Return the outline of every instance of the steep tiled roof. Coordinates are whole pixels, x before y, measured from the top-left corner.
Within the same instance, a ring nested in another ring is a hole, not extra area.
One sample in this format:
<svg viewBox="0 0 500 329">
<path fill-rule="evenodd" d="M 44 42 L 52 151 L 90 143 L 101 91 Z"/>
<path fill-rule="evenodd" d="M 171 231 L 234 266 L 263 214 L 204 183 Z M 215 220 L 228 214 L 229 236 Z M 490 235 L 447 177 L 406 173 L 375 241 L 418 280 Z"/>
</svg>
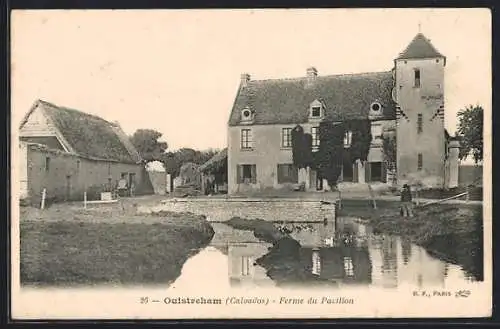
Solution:
<svg viewBox="0 0 500 329">
<path fill-rule="evenodd" d="M 322 76 L 316 76 L 312 82 L 308 84 L 308 78 L 261 80 L 253 80 L 240 87 L 229 120 L 229 126 L 240 125 L 241 111 L 247 106 L 254 111 L 254 124 L 278 124 L 303 123 L 308 121 L 310 103 L 316 100 L 322 101 L 325 107 L 325 119 L 337 121 L 368 118 L 370 105 L 377 100 L 383 107 L 384 118 L 391 119 L 395 118 L 395 105 L 392 99 L 391 95 L 394 82 L 392 72 L 383 72 Z"/>
<path fill-rule="evenodd" d="M 413 59 L 424 58 L 445 57 L 431 44 L 430 40 L 425 37 L 422 33 L 418 33 L 403 52 L 399 55 L 397 59 Z"/>
<path fill-rule="evenodd" d="M 41 106 L 44 112 L 77 154 L 81 156 L 97 159 L 108 160 L 131 163 L 141 162 L 141 158 L 121 129 L 117 124 L 109 122 L 97 116 L 92 115 L 76 110 L 59 106 L 53 104 L 39 99 L 35 105 Z M 27 120 L 28 114 L 23 123 Z"/>
</svg>

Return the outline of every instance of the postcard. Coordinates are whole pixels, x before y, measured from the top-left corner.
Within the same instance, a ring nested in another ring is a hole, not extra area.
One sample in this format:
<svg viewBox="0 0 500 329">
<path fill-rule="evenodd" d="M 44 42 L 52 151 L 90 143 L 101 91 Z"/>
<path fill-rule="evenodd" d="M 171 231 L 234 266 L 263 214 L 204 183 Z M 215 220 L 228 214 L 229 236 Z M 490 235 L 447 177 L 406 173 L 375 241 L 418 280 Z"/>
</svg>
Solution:
<svg viewBox="0 0 500 329">
<path fill-rule="evenodd" d="M 12 319 L 216 319 L 488 317 L 492 311 L 491 115 L 492 107 L 491 15 L 488 9 L 350 9 L 160 10 L 14 10 L 11 14 L 11 287 Z"/>
</svg>

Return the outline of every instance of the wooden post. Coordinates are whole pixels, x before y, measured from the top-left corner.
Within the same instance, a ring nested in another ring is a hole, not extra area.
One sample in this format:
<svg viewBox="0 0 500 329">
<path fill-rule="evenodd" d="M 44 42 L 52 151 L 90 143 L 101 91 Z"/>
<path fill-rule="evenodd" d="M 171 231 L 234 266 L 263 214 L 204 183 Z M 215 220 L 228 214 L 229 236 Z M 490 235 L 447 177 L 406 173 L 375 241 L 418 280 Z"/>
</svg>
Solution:
<svg viewBox="0 0 500 329">
<path fill-rule="evenodd" d="M 87 207 L 87 193 L 88 192 L 84 191 L 84 209 L 88 208 Z"/>
<path fill-rule="evenodd" d="M 374 196 L 373 191 L 370 184 L 368 184 L 369 191 L 370 195 L 372 201 L 373 209 L 377 209 L 376 201 Z"/>
<path fill-rule="evenodd" d="M 46 189 L 45 187 L 42 191 L 41 207 L 42 211 L 45 207 L 46 193 Z"/>
<path fill-rule="evenodd" d="M 466 185 L 466 195 L 465 193 L 466 199 L 467 204 L 469 201 L 469 185 Z"/>
<path fill-rule="evenodd" d="M 338 205 L 339 203 L 338 209 L 341 209 L 342 207 L 342 199 L 341 192 L 342 191 L 338 190 L 339 196 L 339 200 Z"/>
</svg>

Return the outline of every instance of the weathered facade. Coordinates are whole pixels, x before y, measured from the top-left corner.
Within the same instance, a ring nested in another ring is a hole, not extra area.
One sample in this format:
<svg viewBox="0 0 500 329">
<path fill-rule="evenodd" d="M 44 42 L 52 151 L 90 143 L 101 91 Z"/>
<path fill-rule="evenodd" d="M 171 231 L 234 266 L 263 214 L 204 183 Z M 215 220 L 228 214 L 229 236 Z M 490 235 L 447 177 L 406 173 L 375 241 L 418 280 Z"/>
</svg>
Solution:
<svg viewBox="0 0 500 329">
<path fill-rule="evenodd" d="M 291 79 L 251 80 L 248 74 L 242 75 L 239 89 L 228 121 L 228 189 L 230 194 L 254 190 L 286 188 L 304 182 L 306 190 L 318 190 L 328 188 L 326 183 L 315 170 L 294 168 L 292 157 L 291 130 L 299 124 L 312 138 L 313 151 L 317 151 L 321 142 L 319 138 L 319 124 L 323 121 L 335 123 L 353 120 L 366 120 L 370 121 L 372 139 L 366 161 L 344 162 L 340 181 L 359 182 L 396 182 L 400 184 L 417 180 L 428 186 L 442 186 L 454 180 L 455 173 L 445 172 L 454 168 L 458 160 L 454 152 L 449 156 L 449 148 L 444 126 L 444 69 L 446 60 L 420 32 L 394 62 L 394 68 L 386 72 L 320 76 L 315 68 L 308 68 L 306 77 Z M 381 137 L 389 133 L 396 135 L 395 162 L 388 161 Z M 344 140 L 344 148 L 349 150 L 353 132 L 347 131 Z"/>
<path fill-rule="evenodd" d="M 153 193 L 152 186 L 140 156 L 121 129 L 117 124 L 108 122 L 100 118 L 76 110 L 59 107 L 53 104 L 38 100 L 34 105 L 20 125 L 21 197 L 35 200 L 39 199 L 44 188 L 48 198 L 56 200 L 83 200 L 83 195 L 86 191 L 90 199 L 98 197 L 100 193 L 113 188 L 122 175 L 126 177 L 129 183 L 135 185 L 135 194 L 146 194 Z"/>
</svg>

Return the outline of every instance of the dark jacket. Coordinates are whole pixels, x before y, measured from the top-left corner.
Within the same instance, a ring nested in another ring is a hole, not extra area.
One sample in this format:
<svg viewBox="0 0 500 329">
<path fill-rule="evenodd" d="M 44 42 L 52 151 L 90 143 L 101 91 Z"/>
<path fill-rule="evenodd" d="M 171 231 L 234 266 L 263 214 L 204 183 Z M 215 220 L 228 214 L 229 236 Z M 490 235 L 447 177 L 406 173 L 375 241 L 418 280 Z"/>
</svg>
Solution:
<svg viewBox="0 0 500 329">
<path fill-rule="evenodd" d="M 401 194 L 401 201 L 404 202 L 410 202 L 412 201 L 412 197 L 411 192 L 409 188 L 404 188 Z"/>
</svg>

